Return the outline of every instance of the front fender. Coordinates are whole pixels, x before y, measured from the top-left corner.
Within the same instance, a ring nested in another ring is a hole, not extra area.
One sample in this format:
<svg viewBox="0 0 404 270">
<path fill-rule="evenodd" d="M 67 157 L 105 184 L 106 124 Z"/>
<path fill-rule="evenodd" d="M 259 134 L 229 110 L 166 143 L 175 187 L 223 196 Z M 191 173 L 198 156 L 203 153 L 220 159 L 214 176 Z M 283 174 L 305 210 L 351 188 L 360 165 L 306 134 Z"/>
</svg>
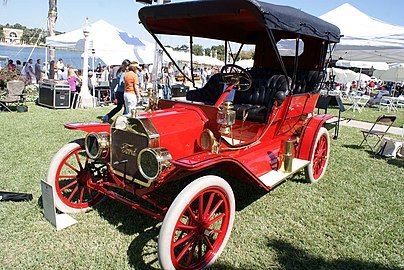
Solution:
<svg viewBox="0 0 404 270">
<path fill-rule="evenodd" d="M 327 120 L 331 119 L 333 117 L 330 115 L 317 115 L 313 117 L 312 117 L 304 127 L 300 139 L 299 147 L 297 153 L 297 157 L 301 159 L 308 160 L 310 160 L 310 157 L 313 150 L 314 145 L 314 141 L 318 132 Z"/>
<path fill-rule="evenodd" d="M 83 123 L 78 122 L 74 123 L 67 123 L 63 126 L 67 129 L 72 130 L 78 130 L 83 131 L 87 133 L 94 132 L 105 132 L 110 133 L 110 124 L 106 123 L 94 122 L 89 122 Z"/>
</svg>

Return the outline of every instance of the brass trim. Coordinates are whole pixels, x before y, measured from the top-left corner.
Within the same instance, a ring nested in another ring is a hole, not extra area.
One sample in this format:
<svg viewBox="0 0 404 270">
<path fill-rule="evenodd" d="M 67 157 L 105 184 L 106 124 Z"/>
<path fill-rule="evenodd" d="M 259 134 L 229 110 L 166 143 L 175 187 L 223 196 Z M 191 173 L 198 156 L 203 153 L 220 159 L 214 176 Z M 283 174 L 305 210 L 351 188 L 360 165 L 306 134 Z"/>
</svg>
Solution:
<svg viewBox="0 0 404 270">
<path fill-rule="evenodd" d="M 284 164 L 284 171 L 289 173 L 292 172 L 292 166 L 294 157 L 293 154 L 293 147 L 294 141 L 292 140 L 288 140 L 286 142 L 285 140 L 285 145 Z"/>
<path fill-rule="evenodd" d="M 210 129 L 206 129 L 201 133 L 198 144 L 201 148 L 206 151 L 210 151 L 213 153 L 217 153 L 218 147 L 217 148 L 218 144 L 217 141 L 213 133 Z M 202 141 L 202 137 L 204 134 L 208 134 L 209 138 L 209 146 L 205 149 L 203 146 Z"/>
<path fill-rule="evenodd" d="M 142 117 L 134 118 L 127 118 L 127 125 L 125 129 L 122 130 L 125 131 L 136 134 L 140 136 L 147 137 L 148 139 L 148 147 L 151 148 L 158 148 L 160 145 L 160 136 L 151 120 L 149 118 L 140 116 Z M 112 165 L 113 159 L 112 161 L 113 154 L 112 143 L 112 139 L 114 130 L 116 130 L 115 125 L 118 118 L 116 118 L 111 128 L 110 143 L 110 161 Z M 144 132 L 140 132 L 132 128 L 133 125 L 141 125 L 143 131 L 144 129 Z"/>
<path fill-rule="evenodd" d="M 171 165 L 172 156 L 166 148 L 145 148 L 140 151 L 138 155 L 137 163 L 139 171 L 143 177 L 150 181 L 153 181 L 159 177 L 163 170 Z M 144 171 L 141 165 L 141 159 L 142 155 L 144 152 L 148 152 L 152 153 L 156 160 L 158 165 L 157 172 L 155 176 L 151 177 L 144 173 Z"/>
<path fill-rule="evenodd" d="M 131 181 L 145 187 L 150 187 L 153 181 L 149 180 L 147 181 L 149 182 L 145 182 L 135 178 L 129 175 L 126 175 L 125 178 L 126 180 Z M 113 169 L 113 173 L 121 177 L 124 177 L 124 174 L 120 172 Z"/>
<path fill-rule="evenodd" d="M 106 132 L 99 132 L 101 133 L 94 132 L 90 132 L 92 133 L 88 133 L 85 137 L 85 142 L 84 144 L 86 153 L 89 158 L 94 160 L 96 159 L 105 158 L 108 154 L 110 150 L 111 146 L 110 141 L 110 135 Z M 97 153 L 93 157 L 87 147 L 88 138 L 91 136 L 94 136 L 96 140 L 98 145 L 98 149 Z"/>
<path fill-rule="evenodd" d="M 138 120 L 143 124 L 143 128 L 144 127 L 148 137 L 150 139 L 149 143 L 149 147 L 154 148 L 156 148 L 160 146 L 160 135 L 157 131 L 154 125 L 150 119 L 151 118 L 138 118 Z"/>
</svg>

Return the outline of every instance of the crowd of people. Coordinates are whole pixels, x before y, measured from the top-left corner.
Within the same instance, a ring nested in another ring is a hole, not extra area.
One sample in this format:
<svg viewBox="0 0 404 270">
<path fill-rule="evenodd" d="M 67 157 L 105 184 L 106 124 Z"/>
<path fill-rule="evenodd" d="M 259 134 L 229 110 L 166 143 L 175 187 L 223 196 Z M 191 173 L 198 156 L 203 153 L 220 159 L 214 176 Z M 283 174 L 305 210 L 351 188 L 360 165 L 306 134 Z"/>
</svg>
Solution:
<svg viewBox="0 0 404 270">
<path fill-rule="evenodd" d="M 394 96 L 399 96 L 404 94 L 404 82 L 384 82 L 380 80 L 371 80 L 369 81 L 353 81 L 346 84 L 334 83 L 333 89 L 334 89 L 346 92 L 347 94 L 359 92 L 366 95 L 372 95 L 375 90 L 383 91 L 387 93 L 387 95 Z"/>
<path fill-rule="evenodd" d="M 9 59 L 6 67 L 9 72 L 16 72 L 20 79 L 24 81 L 27 85 L 29 84 L 38 83 L 42 80 L 44 72 L 46 72 L 45 67 L 44 65 L 41 65 L 41 60 L 39 59 L 36 60 L 35 64 L 33 63 L 33 59 L 30 59 L 26 62 L 22 62 L 18 59 L 14 64 L 14 60 Z"/>
<path fill-rule="evenodd" d="M 185 63 L 182 68 L 182 72 L 174 70 L 174 65 L 169 61 L 168 65 L 162 68 L 162 81 L 161 79 L 162 97 L 168 99 L 172 97 L 172 85 L 179 83 L 185 85 L 187 80 L 192 80 L 191 70 L 189 66 Z M 219 72 L 219 68 L 214 66 L 210 67 L 201 67 L 194 69 L 194 76 L 199 79 L 200 83 L 197 87 L 203 87 L 207 82 L 211 76 Z"/>
<path fill-rule="evenodd" d="M 151 82 L 151 77 L 148 65 L 140 65 L 125 59 L 120 66 L 103 66 L 99 62 L 94 71 L 88 71 L 88 87 L 90 90 L 99 85 L 110 87 L 109 95 L 101 98 L 115 101 L 116 107 L 102 118 L 103 122 L 108 122 L 113 116 L 124 108 L 124 114 L 130 114 L 132 110 L 136 107 L 141 98 L 140 93 L 147 89 L 147 85 Z M 65 81 L 69 86 L 70 92 L 80 92 L 83 80 L 81 72 L 70 65 L 65 63 L 61 58 L 56 61 L 52 61 L 42 64 L 40 59 L 37 59 L 34 65 L 32 58 L 22 64 L 20 60 L 9 60 L 6 68 L 10 71 L 15 71 L 26 84 L 38 84 L 46 79 L 50 80 Z M 162 91 L 162 97 L 169 100 L 172 96 L 172 86 L 176 84 L 186 84 L 187 79 L 192 79 L 191 70 L 188 64 L 184 64 L 182 70 L 184 76 L 178 71 L 171 62 L 162 68 L 160 84 Z M 201 67 L 194 69 L 194 77 L 199 77 L 199 83 L 198 87 L 203 87 L 207 82 L 211 76 L 219 72 L 219 67 Z"/>
</svg>

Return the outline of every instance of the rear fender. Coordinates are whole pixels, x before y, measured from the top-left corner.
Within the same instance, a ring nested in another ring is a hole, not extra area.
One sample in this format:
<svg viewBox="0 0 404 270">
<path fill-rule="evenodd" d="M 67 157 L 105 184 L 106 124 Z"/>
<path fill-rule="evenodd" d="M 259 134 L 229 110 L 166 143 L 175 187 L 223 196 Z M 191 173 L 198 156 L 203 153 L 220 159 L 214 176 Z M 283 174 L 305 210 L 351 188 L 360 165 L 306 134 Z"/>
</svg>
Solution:
<svg viewBox="0 0 404 270">
<path fill-rule="evenodd" d="M 313 150 L 314 145 L 314 141 L 318 132 L 323 125 L 324 125 L 326 121 L 332 118 L 332 116 L 328 115 L 317 115 L 313 117 L 312 117 L 304 127 L 300 138 L 299 148 L 297 152 L 297 157 L 301 159 L 308 160 L 310 160 L 311 154 Z"/>
<path fill-rule="evenodd" d="M 83 131 L 87 133 L 96 132 L 96 133 L 101 132 L 105 132 L 110 133 L 110 124 L 106 123 L 92 122 L 89 122 L 85 123 L 68 123 L 64 125 L 65 128 L 71 130 L 76 130 Z"/>
</svg>

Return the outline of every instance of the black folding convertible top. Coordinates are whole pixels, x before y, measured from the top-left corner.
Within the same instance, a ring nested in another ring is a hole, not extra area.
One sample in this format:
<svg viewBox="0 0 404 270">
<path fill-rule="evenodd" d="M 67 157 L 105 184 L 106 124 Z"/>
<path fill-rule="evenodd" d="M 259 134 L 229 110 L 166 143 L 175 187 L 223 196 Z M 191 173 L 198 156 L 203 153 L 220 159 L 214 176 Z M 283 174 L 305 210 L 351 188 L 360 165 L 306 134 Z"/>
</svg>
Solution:
<svg viewBox="0 0 404 270">
<path fill-rule="evenodd" d="M 287 6 L 276 5 L 264 2 L 253 0 L 201 0 L 142 7 L 139 12 L 139 18 L 146 29 L 150 32 L 156 34 L 181 35 L 201 37 L 232 41 L 241 43 L 254 44 L 260 36 L 268 30 L 275 30 L 284 31 L 325 40 L 334 43 L 339 42 L 340 36 L 340 31 L 338 27 L 297 9 Z"/>
</svg>

